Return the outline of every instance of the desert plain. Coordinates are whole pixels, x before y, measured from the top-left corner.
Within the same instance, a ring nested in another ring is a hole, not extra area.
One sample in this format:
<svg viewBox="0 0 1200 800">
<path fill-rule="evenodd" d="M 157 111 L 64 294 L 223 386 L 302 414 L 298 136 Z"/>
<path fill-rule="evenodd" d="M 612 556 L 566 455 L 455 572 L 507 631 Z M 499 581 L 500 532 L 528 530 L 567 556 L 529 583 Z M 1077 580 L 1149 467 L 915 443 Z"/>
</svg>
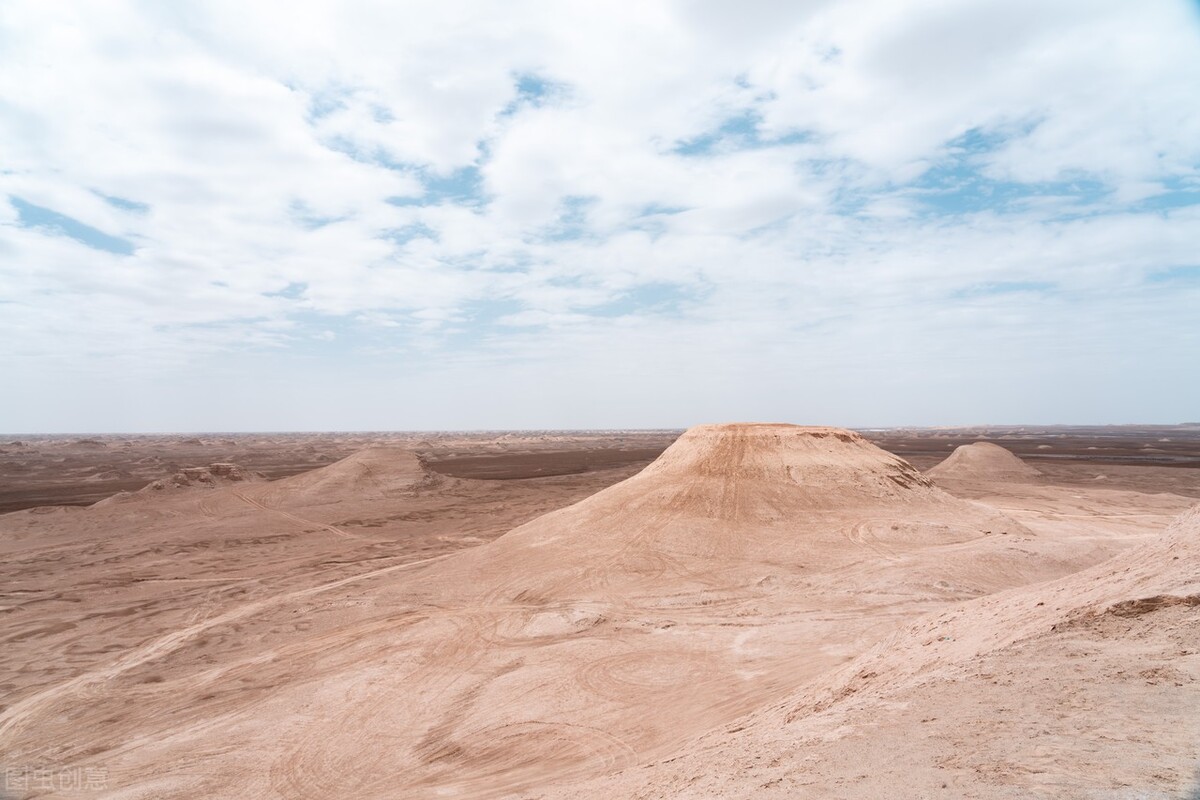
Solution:
<svg viewBox="0 0 1200 800">
<path fill-rule="evenodd" d="M 817 426 L 741 423 L 697 426 L 684 431 L 566 431 L 3 437 L 0 450 L 0 796 L 133 798 L 696 797 L 1194 798 L 1200 785 L 1200 426 L 848 430 Z"/>
</svg>

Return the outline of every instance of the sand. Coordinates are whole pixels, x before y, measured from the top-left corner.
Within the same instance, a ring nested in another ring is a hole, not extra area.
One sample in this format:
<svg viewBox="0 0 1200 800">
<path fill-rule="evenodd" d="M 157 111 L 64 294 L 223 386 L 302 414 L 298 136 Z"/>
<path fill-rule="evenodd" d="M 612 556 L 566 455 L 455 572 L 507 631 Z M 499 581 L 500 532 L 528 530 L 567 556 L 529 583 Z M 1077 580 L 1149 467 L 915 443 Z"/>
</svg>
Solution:
<svg viewBox="0 0 1200 800">
<path fill-rule="evenodd" d="M 572 788 L 561 796 L 618 797 L 884 797 L 1179 797 L 1195 784 L 1200 738 L 1200 601 L 1200 505 L 1178 517 L 1163 534 L 1094 567 L 1059 580 L 1023 587 L 953 607 L 899 630 L 857 658 L 787 698 L 738 722 L 737 729 L 710 732 L 646 771 L 627 771 Z"/>
<path fill-rule="evenodd" d="M 650 465 L 510 481 L 479 480 L 438 473 L 427 453 L 393 443 L 368 447 L 328 466 L 277 480 L 215 481 L 176 490 L 139 491 L 88 508 L 21 511 L 0 516 L 5 576 L 0 757 L 23 773 L 104 776 L 91 788 L 59 787 L 45 796 L 212 797 L 797 796 L 1176 796 L 1188 788 L 1196 743 L 1196 598 L 1197 513 L 1167 525 L 1197 501 L 1181 494 L 1130 490 L 1149 478 L 1137 467 L 1112 467 L 1102 489 L 1021 473 L 1018 457 L 948 460 L 973 467 L 968 476 L 930 477 L 853 432 L 830 428 L 741 424 L 693 427 Z"/>
</svg>

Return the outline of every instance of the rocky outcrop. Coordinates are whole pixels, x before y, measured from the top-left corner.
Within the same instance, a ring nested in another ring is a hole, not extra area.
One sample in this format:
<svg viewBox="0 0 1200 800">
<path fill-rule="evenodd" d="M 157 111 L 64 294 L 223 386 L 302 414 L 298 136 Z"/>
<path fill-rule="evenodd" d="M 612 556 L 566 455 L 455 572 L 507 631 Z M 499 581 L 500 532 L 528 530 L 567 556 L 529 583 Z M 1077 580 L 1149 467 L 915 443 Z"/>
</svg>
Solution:
<svg viewBox="0 0 1200 800">
<path fill-rule="evenodd" d="M 182 467 L 169 478 L 155 481 L 145 488 L 150 491 L 161 491 L 169 488 L 214 487 L 261 478 L 257 474 L 248 472 L 238 465 L 226 462 L 218 462 L 205 467 Z"/>
</svg>

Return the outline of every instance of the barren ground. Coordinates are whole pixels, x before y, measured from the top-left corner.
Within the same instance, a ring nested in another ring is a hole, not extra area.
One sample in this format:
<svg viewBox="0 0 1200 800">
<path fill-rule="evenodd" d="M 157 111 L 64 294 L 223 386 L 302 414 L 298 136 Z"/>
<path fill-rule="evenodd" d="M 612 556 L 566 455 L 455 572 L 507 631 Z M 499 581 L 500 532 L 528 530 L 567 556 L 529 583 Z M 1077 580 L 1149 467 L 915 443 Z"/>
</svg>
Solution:
<svg viewBox="0 0 1200 800">
<path fill-rule="evenodd" d="M 873 431 L 866 437 L 925 470 L 963 444 L 993 440 L 1042 473 L 1020 482 L 977 475 L 938 477 L 935 485 L 864 441 L 737 428 L 693 435 L 644 472 L 679 432 L 5 437 L 0 453 L 0 546 L 0 759 L 9 796 L 219 797 L 576 796 L 749 796 L 775 789 L 782 796 L 979 796 L 1178 797 L 1191 786 L 1200 736 L 1200 644 L 1195 606 L 1173 605 L 1132 617 L 1072 618 L 1061 634 L 1040 628 L 921 668 L 945 681 L 904 681 L 798 717 L 795 707 L 886 641 L 944 612 L 972 617 L 986 600 L 1054 585 L 1156 541 L 1171 521 L 1200 500 L 1199 428 Z M 176 486 L 173 474 L 213 464 L 238 464 L 237 481 L 215 468 Z M 925 656 L 885 665 L 897 675 Z"/>
</svg>

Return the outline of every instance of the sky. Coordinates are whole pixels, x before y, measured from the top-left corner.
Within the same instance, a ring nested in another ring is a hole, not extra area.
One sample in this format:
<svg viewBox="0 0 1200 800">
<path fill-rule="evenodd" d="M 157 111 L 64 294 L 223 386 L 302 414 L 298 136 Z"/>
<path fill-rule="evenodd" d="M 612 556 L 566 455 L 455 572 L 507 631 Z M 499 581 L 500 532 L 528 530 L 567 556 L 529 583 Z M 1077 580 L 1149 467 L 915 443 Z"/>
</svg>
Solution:
<svg viewBox="0 0 1200 800">
<path fill-rule="evenodd" d="M 0 432 L 676 428 L 704 422 L 761 420 L 854 426 L 1173 422 L 1200 421 L 1200 3 L 1193 0 L 912 0 L 589 3 L 563 2 L 72 2 L 7 0 L 0 9 Z"/>
</svg>

